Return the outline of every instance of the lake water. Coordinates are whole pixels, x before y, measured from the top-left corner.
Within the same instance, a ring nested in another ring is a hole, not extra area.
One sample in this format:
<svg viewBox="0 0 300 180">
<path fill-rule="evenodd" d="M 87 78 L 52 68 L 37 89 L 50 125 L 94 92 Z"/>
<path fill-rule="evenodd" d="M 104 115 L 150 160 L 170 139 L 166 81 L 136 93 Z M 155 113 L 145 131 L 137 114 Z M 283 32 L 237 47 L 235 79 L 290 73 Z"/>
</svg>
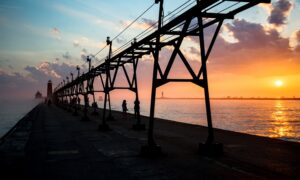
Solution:
<svg viewBox="0 0 300 180">
<path fill-rule="evenodd" d="M 211 100 L 211 106 L 213 125 L 217 128 L 256 135 L 282 139 L 284 140 L 300 142 L 300 101 L 292 100 Z M 157 99 L 156 104 L 155 116 L 180 122 L 207 126 L 204 100 L 198 99 L 190 100 L 192 99 L 172 99 L 174 100 L 166 99 Z M 141 101 L 141 114 L 149 116 L 149 100 L 147 101 Z M 133 100 L 128 102 L 128 106 L 129 112 L 133 113 Z M 114 109 L 121 110 L 121 101 L 117 105 L 112 102 L 112 108 Z"/>
<path fill-rule="evenodd" d="M 211 104 L 213 123 L 214 127 L 233 131 L 269 137 L 292 141 L 300 142 L 300 101 L 288 100 L 211 100 Z M 206 126 L 206 117 L 204 100 L 197 99 L 193 100 L 188 99 L 178 100 L 157 99 L 156 104 L 156 117 L 173 120 L 175 121 Z M 6 132 L 20 119 L 36 105 L 39 103 L 35 100 L 25 100 L 17 102 L 5 101 L 1 100 L 0 103 L 0 137 Z M 141 100 L 141 114 L 144 115 L 149 116 L 149 100 Z M 116 110 L 121 110 L 121 106 L 122 100 L 112 100 L 112 108 Z M 128 106 L 129 112 L 133 113 L 133 99 L 128 99 Z M 103 107 L 103 101 L 98 102 L 99 107 Z"/>
<path fill-rule="evenodd" d="M 41 100 L 32 99 L 14 100 L 6 100 L 0 99 L 0 137 L 1 137 L 8 131 L 23 117 L 41 101 Z"/>
</svg>

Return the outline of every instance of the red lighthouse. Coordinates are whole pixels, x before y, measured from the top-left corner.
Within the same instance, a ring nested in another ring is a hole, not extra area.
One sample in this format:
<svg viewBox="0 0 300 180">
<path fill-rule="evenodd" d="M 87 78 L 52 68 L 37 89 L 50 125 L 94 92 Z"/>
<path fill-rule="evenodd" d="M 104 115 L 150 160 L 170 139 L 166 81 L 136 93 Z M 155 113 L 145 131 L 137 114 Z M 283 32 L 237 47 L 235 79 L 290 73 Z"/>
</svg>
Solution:
<svg viewBox="0 0 300 180">
<path fill-rule="evenodd" d="M 49 80 L 47 86 L 47 100 L 52 100 L 52 82 L 53 81 Z"/>
</svg>

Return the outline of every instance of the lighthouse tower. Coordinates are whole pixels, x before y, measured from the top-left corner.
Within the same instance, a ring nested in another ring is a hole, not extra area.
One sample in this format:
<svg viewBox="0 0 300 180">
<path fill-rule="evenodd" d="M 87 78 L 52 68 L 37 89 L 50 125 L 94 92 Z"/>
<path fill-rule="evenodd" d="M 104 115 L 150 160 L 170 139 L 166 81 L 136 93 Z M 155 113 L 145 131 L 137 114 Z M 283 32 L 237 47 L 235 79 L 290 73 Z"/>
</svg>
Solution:
<svg viewBox="0 0 300 180">
<path fill-rule="evenodd" d="M 49 80 L 47 86 L 47 100 L 52 100 L 52 82 L 53 81 Z"/>
</svg>

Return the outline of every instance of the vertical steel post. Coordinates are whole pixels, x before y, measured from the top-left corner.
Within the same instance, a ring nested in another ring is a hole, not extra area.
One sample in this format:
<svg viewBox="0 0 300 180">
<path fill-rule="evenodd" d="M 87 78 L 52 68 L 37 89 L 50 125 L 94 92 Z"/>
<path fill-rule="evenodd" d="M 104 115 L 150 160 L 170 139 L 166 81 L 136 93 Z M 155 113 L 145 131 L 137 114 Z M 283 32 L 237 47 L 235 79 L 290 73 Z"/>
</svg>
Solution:
<svg viewBox="0 0 300 180">
<path fill-rule="evenodd" d="M 88 55 L 87 57 L 87 61 L 89 66 L 88 71 L 92 70 L 91 69 L 91 59 Z"/>
<path fill-rule="evenodd" d="M 88 105 L 89 107 L 88 100 L 88 84 L 87 82 L 86 86 L 87 84 L 86 91 L 83 96 L 84 96 L 84 105 L 83 116 L 81 120 L 84 121 L 89 121 L 90 120 L 88 116 L 87 117 L 88 109 Z"/>
<path fill-rule="evenodd" d="M 112 54 L 112 42 L 108 36 L 107 38 L 107 42 L 109 46 L 109 54 L 107 64 L 107 73 L 106 71 L 107 75 L 106 73 L 107 79 L 106 77 L 107 82 L 107 86 L 106 84 L 107 90 L 108 98 L 107 98 L 109 106 L 109 114 L 108 118 L 109 120 L 113 120 L 111 109 L 111 105 L 110 92 L 110 87 L 109 83 L 111 79 L 109 78 L 111 78 L 110 75 L 110 61 Z"/>
<path fill-rule="evenodd" d="M 202 17 L 198 17 L 198 21 L 200 29 L 199 38 L 201 53 L 202 72 L 204 84 L 204 89 L 205 101 L 207 120 L 208 132 L 208 136 L 206 142 L 207 144 L 211 144 L 214 140 L 214 134 L 212 124 L 211 112 L 210 103 L 209 93 L 208 84 L 207 68 L 206 63 L 207 61 L 205 49 L 204 35 L 203 28 L 203 22 Z"/>
<path fill-rule="evenodd" d="M 110 98 L 109 93 L 110 89 L 109 85 L 110 73 L 110 69 L 109 65 L 112 51 L 112 42 L 108 36 L 106 41 L 109 46 L 109 52 L 108 57 L 105 61 L 105 67 L 106 75 L 104 91 L 105 95 L 104 102 L 104 106 L 102 120 L 102 124 L 99 125 L 98 130 L 103 131 L 105 131 L 110 130 L 110 129 L 106 122 L 106 105 L 108 100 L 109 102 L 109 108 L 110 108 L 109 112 L 109 116 L 111 116 Z"/>
<path fill-rule="evenodd" d="M 67 100 L 69 96 L 69 101 L 67 105 L 67 111 L 69 111 L 70 113 L 71 109 L 71 98 L 70 89 L 69 86 L 66 90 L 66 98 Z M 67 84 L 69 84 L 69 78 L 70 77 L 66 76 Z"/>
<path fill-rule="evenodd" d="M 156 95 L 157 81 L 157 75 L 159 63 L 158 62 L 159 58 L 160 44 L 160 32 L 162 24 L 163 10 L 163 0 L 155 0 L 155 4 L 159 3 L 159 8 L 158 27 L 158 32 L 157 30 L 155 49 L 153 54 L 154 58 L 154 65 L 153 69 L 152 86 L 151 97 L 150 114 L 148 132 L 148 143 L 146 146 L 142 147 L 141 153 L 145 155 L 151 155 L 149 156 L 157 155 L 161 154 L 161 148 L 155 143 L 153 131 L 154 125 L 155 104 Z"/>
<path fill-rule="evenodd" d="M 215 41 L 218 33 L 222 24 L 223 20 L 221 20 L 216 29 L 212 39 L 210 43 L 208 51 L 206 53 L 205 46 L 204 35 L 203 24 L 203 20 L 201 16 L 198 16 L 199 30 L 199 38 L 201 54 L 201 63 L 203 79 L 205 100 L 206 112 L 207 117 L 208 135 L 205 144 L 200 143 L 199 146 L 199 152 L 202 154 L 213 156 L 218 156 L 223 154 L 223 145 L 219 143 L 215 143 L 214 140 L 214 133 L 211 114 L 211 110 L 209 92 L 208 84 L 207 65 L 207 60 L 212 48 Z"/>
<path fill-rule="evenodd" d="M 78 109 L 79 103 L 78 102 L 79 94 L 78 96 L 79 92 L 79 85 L 80 84 L 76 83 L 76 87 L 74 88 L 76 88 L 75 93 L 76 93 L 76 97 L 75 106 L 74 105 L 75 110 L 73 114 L 75 116 L 79 115 L 78 114 Z M 79 66 L 76 67 L 77 73 L 77 80 L 79 78 L 80 74 L 80 70 Z"/>
<path fill-rule="evenodd" d="M 63 89 L 63 106 L 64 110 L 65 108 L 65 99 L 64 101 L 65 97 L 65 89 Z M 63 88 L 65 87 L 65 80 L 63 78 Z"/>
</svg>

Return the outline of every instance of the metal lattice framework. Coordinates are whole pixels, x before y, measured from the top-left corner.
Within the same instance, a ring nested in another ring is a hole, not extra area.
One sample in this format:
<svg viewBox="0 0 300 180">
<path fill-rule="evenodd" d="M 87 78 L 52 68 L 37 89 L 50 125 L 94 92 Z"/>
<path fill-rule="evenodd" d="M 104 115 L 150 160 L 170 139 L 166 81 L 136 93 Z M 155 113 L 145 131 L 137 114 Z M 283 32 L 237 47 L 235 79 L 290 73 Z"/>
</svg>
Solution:
<svg viewBox="0 0 300 180">
<path fill-rule="evenodd" d="M 213 129 L 210 106 L 207 71 L 207 67 L 206 63 L 211 52 L 221 27 L 225 19 L 233 19 L 236 14 L 260 3 L 270 3 L 270 0 L 199 0 L 195 1 L 195 5 L 176 17 L 164 21 L 163 16 L 163 0 L 155 0 L 155 3 L 159 4 L 159 17 L 155 27 L 157 28 L 153 33 L 139 40 L 135 40 L 126 47 L 116 53 L 112 54 L 112 42 L 107 38 L 107 44 L 109 47 L 109 54 L 103 63 L 96 67 L 91 68 L 89 64 L 89 71 L 80 76 L 79 69 L 77 78 L 69 82 L 60 85 L 54 92 L 56 98 L 63 102 L 66 99 L 81 94 L 86 98 L 88 94 L 94 95 L 95 92 L 103 92 L 105 95 L 103 111 L 102 122 L 99 127 L 101 129 L 107 129 L 106 116 L 107 103 L 108 103 L 110 112 L 110 91 L 117 89 L 127 89 L 133 91 L 136 95 L 136 100 L 139 100 L 138 94 L 137 77 L 136 72 L 139 60 L 145 55 L 152 55 L 154 62 L 150 112 L 148 132 L 148 148 L 153 149 L 157 146 L 153 137 L 154 123 L 156 88 L 170 82 L 191 82 L 204 89 L 208 130 L 208 136 L 206 144 L 214 144 L 214 136 Z M 198 37 L 199 39 L 201 68 L 197 71 L 193 70 L 180 48 L 184 39 L 188 37 Z M 176 56 L 181 59 L 191 78 L 187 79 L 178 79 L 170 78 L 169 74 L 173 66 Z M 173 49 L 166 67 L 163 72 L 160 63 L 159 56 L 160 50 L 172 45 Z M 116 87 L 116 78 L 119 74 L 121 68 L 124 72 L 128 85 L 125 87 Z M 203 39 L 208 36 L 205 36 L 204 29 L 214 26 L 215 30 L 209 43 Z M 93 88 L 95 77 L 100 77 L 100 84 L 104 90 L 96 91 Z M 128 67 L 132 66 L 132 75 L 128 73 Z M 137 126 L 141 125 L 138 111 Z M 109 112 L 109 118 L 111 115 Z"/>
</svg>

